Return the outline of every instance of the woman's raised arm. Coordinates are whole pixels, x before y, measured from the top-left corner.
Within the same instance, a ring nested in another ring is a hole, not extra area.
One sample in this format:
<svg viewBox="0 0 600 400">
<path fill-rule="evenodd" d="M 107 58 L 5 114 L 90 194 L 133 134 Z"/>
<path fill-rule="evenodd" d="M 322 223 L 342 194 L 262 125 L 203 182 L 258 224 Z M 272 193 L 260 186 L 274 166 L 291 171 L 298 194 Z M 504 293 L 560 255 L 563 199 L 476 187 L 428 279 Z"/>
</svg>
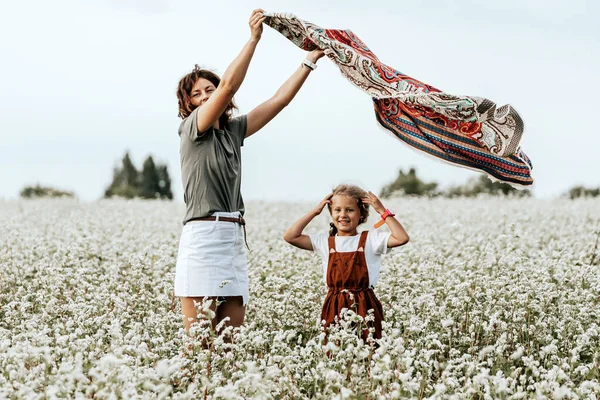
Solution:
<svg viewBox="0 0 600 400">
<path fill-rule="evenodd" d="M 263 16 L 263 10 L 255 9 L 252 14 L 249 21 L 249 25 L 251 30 L 251 37 L 240 53 L 229 66 L 224 73 L 218 86 L 198 111 L 196 115 L 198 130 L 200 134 L 210 128 L 219 118 L 225 110 L 244 80 L 245 76 L 257 44 L 261 37 L 262 33 L 262 24 L 266 17 Z"/>
</svg>

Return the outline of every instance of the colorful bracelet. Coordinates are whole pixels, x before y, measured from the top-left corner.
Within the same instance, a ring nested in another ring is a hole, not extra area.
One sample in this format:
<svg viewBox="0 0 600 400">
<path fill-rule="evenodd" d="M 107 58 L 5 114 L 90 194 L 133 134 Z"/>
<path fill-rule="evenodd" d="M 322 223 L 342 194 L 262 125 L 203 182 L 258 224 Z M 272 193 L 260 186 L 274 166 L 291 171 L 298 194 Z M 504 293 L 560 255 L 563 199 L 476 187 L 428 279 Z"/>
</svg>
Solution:
<svg viewBox="0 0 600 400">
<path fill-rule="evenodd" d="M 374 228 L 378 228 L 384 224 L 387 217 L 394 217 L 395 215 L 391 210 L 387 209 L 381 215 L 381 220 L 377 222 L 374 226 Z"/>
</svg>

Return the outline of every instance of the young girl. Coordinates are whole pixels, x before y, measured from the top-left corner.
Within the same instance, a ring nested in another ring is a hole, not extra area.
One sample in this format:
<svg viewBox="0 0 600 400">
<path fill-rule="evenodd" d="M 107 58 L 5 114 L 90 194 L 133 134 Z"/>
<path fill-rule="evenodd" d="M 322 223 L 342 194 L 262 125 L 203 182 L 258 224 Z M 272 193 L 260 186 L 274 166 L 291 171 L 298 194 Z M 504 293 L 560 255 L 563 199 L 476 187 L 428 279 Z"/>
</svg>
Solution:
<svg viewBox="0 0 600 400">
<path fill-rule="evenodd" d="M 373 309 L 375 318 L 371 326 L 375 328 L 374 338 L 381 339 L 381 323 L 383 319 L 383 310 L 381 304 L 373 292 L 373 288 L 379 276 L 381 256 L 387 253 L 387 249 L 403 245 L 408 242 L 409 236 L 390 210 L 386 209 L 378 198 L 371 192 L 366 192 L 354 185 L 339 185 L 317 205 L 317 207 L 290 226 L 284 235 L 284 240 L 301 249 L 315 251 L 322 257 L 325 277 L 329 290 L 322 309 L 321 319 L 326 321 L 326 327 L 332 324 L 343 308 L 356 309 L 357 314 L 366 317 L 368 310 Z M 329 234 L 305 235 L 303 231 L 313 218 L 320 214 L 326 204 L 333 220 Z M 357 227 L 368 219 L 370 205 L 379 213 L 392 233 L 374 230 L 358 233 Z M 368 328 L 361 334 L 365 341 L 368 335 Z"/>
</svg>

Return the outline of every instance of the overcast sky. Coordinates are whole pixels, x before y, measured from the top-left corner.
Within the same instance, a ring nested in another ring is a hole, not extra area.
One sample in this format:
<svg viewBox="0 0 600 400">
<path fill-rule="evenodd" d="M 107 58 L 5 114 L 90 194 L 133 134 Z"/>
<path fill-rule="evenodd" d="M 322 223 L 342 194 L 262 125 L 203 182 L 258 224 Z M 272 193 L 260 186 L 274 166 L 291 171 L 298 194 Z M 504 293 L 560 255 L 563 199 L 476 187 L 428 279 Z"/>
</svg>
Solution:
<svg viewBox="0 0 600 400">
<path fill-rule="evenodd" d="M 384 63 L 449 93 L 487 97 L 499 104 L 511 103 L 520 113 L 527 126 L 521 144 L 533 163 L 534 194 L 540 197 L 557 196 L 575 184 L 600 187 L 600 133 L 597 126 L 600 60 L 600 5 L 592 0 L 416 1 L 379 2 L 351 1 L 179 1 L 141 0 L 65 1 L 23 0 L 3 3 L 0 14 L 0 198 L 15 198 L 24 185 L 39 183 L 75 192 L 83 200 L 98 199 L 112 179 L 112 171 L 127 149 L 138 168 L 149 154 L 169 167 L 175 199 L 182 201 L 176 92 L 177 81 L 197 63 L 222 74 L 249 38 L 248 18 L 255 7 L 275 12 L 289 12 L 326 28 L 348 28 L 358 35 Z M 329 59 L 323 58 L 291 105 L 243 146 L 243 194 L 247 200 L 318 200 L 339 182 L 353 182 L 376 192 L 396 177 L 400 168 L 415 167 L 422 179 L 439 182 L 443 187 L 464 182 L 476 173 L 433 160 L 413 150 L 377 126 L 370 97 L 349 83 Z M 304 52 L 266 25 L 245 81 L 235 98 L 242 114 L 269 98 L 304 59 Z"/>
</svg>

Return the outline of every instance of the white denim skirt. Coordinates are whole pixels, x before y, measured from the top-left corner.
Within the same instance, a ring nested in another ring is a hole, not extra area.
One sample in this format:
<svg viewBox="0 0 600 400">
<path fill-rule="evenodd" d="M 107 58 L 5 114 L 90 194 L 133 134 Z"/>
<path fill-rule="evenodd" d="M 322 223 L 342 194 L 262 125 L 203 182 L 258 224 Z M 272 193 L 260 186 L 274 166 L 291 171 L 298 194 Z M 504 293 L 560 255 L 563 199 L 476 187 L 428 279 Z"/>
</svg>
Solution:
<svg viewBox="0 0 600 400">
<path fill-rule="evenodd" d="M 175 296 L 184 297 L 227 296 L 242 296 L 244 305 L 249 301 L 249 284 L 243 227 L 237 223 L 222 221 L 190 221 L 184 225 L 179 245 L 174 286 L 175 286 Z M 212 216 L 221 217 L 240 217 L 240 212 L 217 212 Z"/>
</svg>

